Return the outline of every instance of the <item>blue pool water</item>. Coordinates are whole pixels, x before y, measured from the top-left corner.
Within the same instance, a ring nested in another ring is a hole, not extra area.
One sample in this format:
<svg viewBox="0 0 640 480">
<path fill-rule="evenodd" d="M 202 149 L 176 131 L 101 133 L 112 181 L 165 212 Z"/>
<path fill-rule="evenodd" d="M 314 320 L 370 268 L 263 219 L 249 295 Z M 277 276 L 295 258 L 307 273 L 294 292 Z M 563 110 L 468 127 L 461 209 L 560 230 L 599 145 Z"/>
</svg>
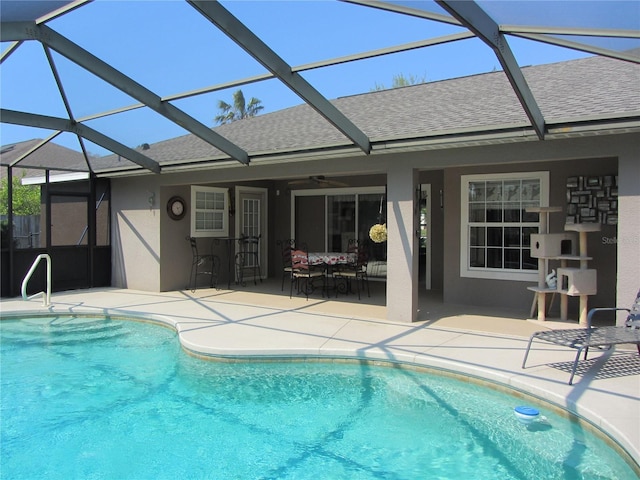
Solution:
<svg viewBox="0 0 640 480">
<path fill-rule="evenodd" d="M 184 354 L 174 331 L 154 325 L 115 319 L 55 317 L 0 321 L 1 415 L 0 476 L 3 480 L 16 479 L 403 479 L 636 479 L 630 467 L 605 443 L 584 431 L 582 427 L 536 405 L 547 421 L 524 426 L 514 416 L 513 409 L 524 401 L 475 384 L 408 369 L 380 367 L 356 363 L 292 362 L 234 363 L 204 361 Z"/>
</svg>

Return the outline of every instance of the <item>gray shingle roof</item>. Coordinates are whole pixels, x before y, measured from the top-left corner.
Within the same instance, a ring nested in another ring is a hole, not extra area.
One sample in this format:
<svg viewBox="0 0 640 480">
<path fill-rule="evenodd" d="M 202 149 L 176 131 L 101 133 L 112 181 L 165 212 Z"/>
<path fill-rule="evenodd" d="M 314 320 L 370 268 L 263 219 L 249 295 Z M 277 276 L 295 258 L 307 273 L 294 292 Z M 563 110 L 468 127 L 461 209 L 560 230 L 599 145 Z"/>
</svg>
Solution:
<svg viewBox="0 0 640 480">
<path fill-rule="evenodd" d="M 371 139 L 375 149 L 376 142 L 422 138 L 464 131 L 469 135 L 478 132 L 530 128 L 528 119 L 504 73 L 494 72 L 368 93 L 335 99 L 332 103 Z M 591 57 L 564 62 L 523 68 L 523 73 L 548 126 L 598 119 L 640 117 L 640 65 L 604 57 Z M 269 154 L 281 154 L 327 148 L 350 147 L 352 143 L 307 104 L 297 106 L 216 127 L 216 131 L 248 152 L 251 157 Z M 142 153 L 164 165 L 229 159 L 226 155 L 193 135 L 189 134 L 156 143 Z M 95 169 L 137 167 L 125 159 L 112 155 L 91 162 Z"/>
<path fill-rule="evenodd" d="M 332 102 L 375 143 L 394 139 L 423 137 L 463 129 L 482 131 L 503 127 L 522 127 L 530 124 L 503 71 L 489 73 L 368 93 L 336 99 Z M 640 116 L 640 65 L 602 57 L 590 57 L 566 62 L 523 68 L 524 75 L 548 125 L 584 119 L 635 116 Z M 339 144 L 350 145 L 349 141 L 310 107 L 304 104 L 298 106 L 217 127 L 216 131 L 244 149 L 252 156 L 267 153 L 298 151 Z M 200 160 L 224 157 L 222 153 L 192 135 L 186 135 L 154 144 L 144 153 L 161 163 Z"/>
<path fill-rule="evenodd" d="M 81 153 L 65 147 L 49 142 L 25 158 L 17 164 L 17 168 L 22 171 L 13 174 L 22 175 L 23 172 L 28 176 L 41 176 L 43 172 L 33 169 L 45 165 L 52 169 L 69 169 L 88 172 L 88 167 Z M 8 166 L 42 142 L 41 138 L 31 140 L 9 145 L 3 145 L 0 155 L 0 165 L 4 166 Z M 6 169 L 0 169 L 0 176 L 4 176 Z"/>
</svg>

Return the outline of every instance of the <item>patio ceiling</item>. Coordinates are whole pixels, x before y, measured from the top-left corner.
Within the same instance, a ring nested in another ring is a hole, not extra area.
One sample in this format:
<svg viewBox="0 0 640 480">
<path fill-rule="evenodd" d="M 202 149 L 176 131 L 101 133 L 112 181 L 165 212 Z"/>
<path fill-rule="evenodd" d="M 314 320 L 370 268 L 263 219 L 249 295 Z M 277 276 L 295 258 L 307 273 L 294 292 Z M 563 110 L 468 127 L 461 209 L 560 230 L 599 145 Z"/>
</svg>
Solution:
<svg viewBox="0 0 640 480">
<path fill-rule="evenodd" d="M 86 162 L 86 170 L 92 170 L 92 149 L 100 148 L 125 158 L 145 169 L 159 174 L 160 164 L 144 154 L 144 149 L 127 146 L 116 131 L 102 131 L 100 120 L 122 117 L 122 122 L 132 121 L 126 115 L 138 110 L 150 112 L 179 127 L 176 132 L 193 134 L 241 164 L 250 164 L 251 158 L 247 151 L 206 124 L 210 120 L 191 112 L 190 103 L 223 91 L 275 80 L 308 105 L 364 155 L 371 153 L 371 139 L 329 100 L 323 88 L 302 75 L 306 72 L 327 70 L 331 67 L 414 51 L 424 51 L 437 46 L 476 39 L 496 57 L 538 138 L 545 139 L 545 119 L 522 73 L 512 44 L 519 39 L 640 64 L 637 48 L 640 44 L 640 8 L 636 2 L 622 2 L 626 7 L 613 16 L 611 2 L 589 2 L 589 9 L 600 8 L 604 14 L 590 16 L 591 25 L 580 15 L 583 2 L 407 1 L 390 2 L 354 0 L 329 5 L 325 8 L 341 8 L 356 21 L 375 10 L 377 14 L 405 18 L 412 22 L 424 22 L 424 32 L 437 32 L 436 36 L 389 44 L 323 60 L 294 65 L 286 43 L 311 41 L 285 35 L 281 24 L 270 30 L 259 24 L 250 25 L 232 11 L 238 5 L 198 0 L 180 2 L 185 15 L 199 15 L 195 28 L 215 30 L 218 36 L 221 32 L 240 49 L 236 55 L 240 59 L 243 51 L 264 70 L 248 76 L 242 72 L 257 70 L 238 66 L 235 62 L 219 69 L 232 78 L 207 87 L 208 77 L 183 79 L 169 76 L 179 51 L 168 54 L 163 53 L 164 44 L 159 37 L 170 33 L 139 23 L 135 33 L 148 32 L 148 41 L 134 48 L 167 65 L 165 82 L 148 88 L 148 63 L 141 57 L 139 72 L 121 59 L 129 56 L 127 51 L 106 52 L 111 38 L 100 38 L 102 49 L 89 40 L 97 35 L 91 28 L 100 24 L 98 4 L 105 8 L 119 8 L 129 2 L 51 1 L 2 0 L 0 4 L 0 33 L 4 51 L 0 57 L 3 82 L 21 86 L 15 78 L 25 72 L 11 70 L 11 59 L 27 50 L 28 44 L 40 44 L 63 108 L 55 115 L 32 106 L 14 106 L 14 99 L 31 95 L 26 91 L 2 92 L 1 124 L 26 127 L 24 141 L 34 139 L 34 132 L 46 131 L 40 146 L 62 135 L 74 136 Z M 77 90 L 89 90 L 94 97 L 102 94 L 97 86 L 109 86 L 124 94 L 119 97 L 120 104 L 103 111 L 84 112 L 85 103 L 78 101 Z M 99 84 L 68 81 L 81 70 L 101 79 Z M 144 132 L 146 122 L 135 122 L 140 135 L 152 137 L 153 123 L 149 123 L 149 132 Z M 78 33 L 68 27 L 75 16 L 87 26 Z M 183 23 L 167 19 L 176 30 L 170 35 L 178 38 L 187 34 L 179 30 Z M 283 6 L 273 2 L 256 2 L 254 9 L 268 9 Z M 131 33 L 124 26 L 112 25 L 114 33 L 125 36 Z M 37 147 L 11 162 L 11 166 L 19 166 Z M 292 9 L 304 15 L 305 7 L 315 2 L 302 2 Z M 166 93 L 165 89 L 185 85 L 180 93 Z M 144 2 L 150 9 L 163 7 L 162 2 Z M 279 31 L 285 43 L 278 43 L 272 35 L 274 30 Z M 213 53 L 204 47 L 201 54 L 203 63 Z M 345 38 L 357 48 L 363 42 Z M 64 31 L 73 31 L 77 38 L 69 38 Z M 455 58 L 453 62 L 468 62 L 469 58 Z M 115 65 L 127 65 L 128 74 Z M 314 18 L 302 18 L 299 23 L 311 22 Z M 174 71 L 182 73 L 178 62 Z M 334 35 L 334 31 L 325 31 L 324 35 Z M 384 39 L 395 37 L 392 31 Z M 140 35 L 130 41 L 140 42 Z M 122 104 L 127 99 L 137 102 Z"/>
</svg>

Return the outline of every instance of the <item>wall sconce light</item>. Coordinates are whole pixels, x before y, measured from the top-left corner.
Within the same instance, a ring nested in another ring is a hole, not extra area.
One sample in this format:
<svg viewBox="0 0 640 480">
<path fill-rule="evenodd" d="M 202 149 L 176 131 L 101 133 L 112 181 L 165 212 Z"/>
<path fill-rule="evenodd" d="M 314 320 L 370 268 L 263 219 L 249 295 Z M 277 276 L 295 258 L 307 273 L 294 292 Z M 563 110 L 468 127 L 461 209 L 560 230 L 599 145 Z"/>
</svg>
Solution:
<svg viewBox="0 0 640 480">
<path fill-rule="evenodd" d="M 153 207 L 155 202 L 155 192 L 148 191 L 148 202 L 150 207 Z"/>
</svg>

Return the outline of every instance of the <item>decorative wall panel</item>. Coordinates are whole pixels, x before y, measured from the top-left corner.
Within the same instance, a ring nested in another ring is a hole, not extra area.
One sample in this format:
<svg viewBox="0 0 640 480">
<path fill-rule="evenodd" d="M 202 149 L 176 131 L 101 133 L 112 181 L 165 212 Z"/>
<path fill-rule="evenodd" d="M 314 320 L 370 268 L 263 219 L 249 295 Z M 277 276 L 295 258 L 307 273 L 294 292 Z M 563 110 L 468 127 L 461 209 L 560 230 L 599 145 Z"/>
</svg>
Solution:
<svg viewBox="0 0 640 480">
<path fill-rule="evenodd" d="M 606 225 L 616 225 L 618 220 L 618 198 L 617 175 L 605 175 L 603 176 L 576 176 L 568 177 L 566 182 L 567 190 L 567 224 L 592 223 L 600 223 Z"/>
</svg>

